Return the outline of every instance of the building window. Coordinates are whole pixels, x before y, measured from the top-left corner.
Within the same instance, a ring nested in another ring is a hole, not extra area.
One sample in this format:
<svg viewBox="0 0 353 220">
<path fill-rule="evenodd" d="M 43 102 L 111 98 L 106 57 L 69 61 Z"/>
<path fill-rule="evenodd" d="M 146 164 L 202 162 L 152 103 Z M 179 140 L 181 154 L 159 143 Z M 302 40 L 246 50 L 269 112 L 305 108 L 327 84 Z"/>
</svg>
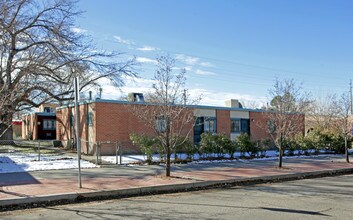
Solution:
<svg viewBox="0 0 353 220">
<path fill-rule="evenodd" d="M 57 121 L 53 120 L 44 119 L 43 122 L 43 130 L 55 130 L 56 128 L 56 122 Z"/>
<path fill-rule="evenodd" d="M 275 133 L 276 129 L 276 125 L 274 121 L 273 120 L 269 120 L 267 121 L 268 131 L 271 133 Z"/>
<path fill-rule="evenodd" d="M 241 119 L 241 133 L 246 133 L 250 135 L 250 119 Z"/>
<path fill-rule="evenodd" d="M 92 112 L 89 112 L 87 116 L 87 122 L 90 127 L 92 127 L 93 123 L 93 116 Z"/>
<path fill-rule="evenodd" d="M 240 133 L 241 131 L 241 120 L 239 119 L 231 119 L 231 132 L 234 133 Z"/>
<path fill-rule="evenodd" d="M 44 107 L 44 112 L 49 113 L 53 112 L 53 109 L 50 107 Z"/>
<path fill-rule="evenodd" d="M 70 116 L 70 126 L 74 126 L 74 121 L 75 123 L 74 116 L 72 113 Z"/>
<path fill-rule="evenodd" d="M 205 118 L 204 123 L 204 131 L 207 132 L 212 133 L 216 133 L 216 118 Z"/>
<path fill-rule="evenodd" d="M 160 116 L 156 118 L 156 130 L 161 133 L 162 133 L 166 132 L 168 124 L 168 121 L 167 121 L 165 116 Z"/>
</svg>

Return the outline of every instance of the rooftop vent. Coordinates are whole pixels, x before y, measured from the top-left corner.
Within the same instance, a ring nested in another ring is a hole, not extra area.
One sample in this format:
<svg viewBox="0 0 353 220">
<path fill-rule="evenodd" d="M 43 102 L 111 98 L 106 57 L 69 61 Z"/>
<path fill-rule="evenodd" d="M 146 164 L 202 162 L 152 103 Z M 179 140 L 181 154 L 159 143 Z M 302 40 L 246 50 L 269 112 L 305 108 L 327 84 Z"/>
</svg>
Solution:
<svg viewBox="0 0 353 220">
<path fill-rule="evenodd" d="M 243 108 L 242 104 L 238 101 L 240 100 L 234 99 L 229 99 L 231 100 L 226 100 L 225 102 L 225 106 L 231 108 Z"/>
<path fill-rule="evenodd" d="M 128 101 L 133 102 L 138 102 L 142 103 L 144 102 L 144 98 L 143 93 L 129 93 L 128 96 Z"/>
</svg>

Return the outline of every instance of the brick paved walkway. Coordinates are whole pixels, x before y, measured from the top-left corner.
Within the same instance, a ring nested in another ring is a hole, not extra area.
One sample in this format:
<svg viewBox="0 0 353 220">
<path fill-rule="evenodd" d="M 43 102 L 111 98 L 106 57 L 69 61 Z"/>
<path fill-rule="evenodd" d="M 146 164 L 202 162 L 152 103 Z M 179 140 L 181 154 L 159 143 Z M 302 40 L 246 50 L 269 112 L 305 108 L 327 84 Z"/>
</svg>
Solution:
<svg viewBox="0 0 353 220">
<path fill-rule="evenodd" d="M 119 166 L 82 170 L 82 178 L 83 188 L 78 188 L 77 179 L 77 170 L 39 171 L 24 173 L 0 174 L 0 200 L 19 198 L 27 198 L 46 195 L 87 192 L 95 192 L 103 190 L 111 190 L 126 189 L 150 186 L 166 185 L 186 183 L 192 183 L 201 181 L 224 180 L 278 175 L 328 170 L 332 170 L 346 168 L 353 168 L 353 164 L 348 164 L 344 162 L 342 157 L 318 157 L 305 159 L 299 158 L 284 159 L 284 168 L 280 169 L 276 166 L 278 161 L 255 161 L 243 162 L 237 161 L 226 163 L 218 163 L 177 165 L 173 166 L 172 177 L 168 178 L 163 176 L 164 170 L 164 166 L 137 166 L 133 167 Z"/>
</svg>

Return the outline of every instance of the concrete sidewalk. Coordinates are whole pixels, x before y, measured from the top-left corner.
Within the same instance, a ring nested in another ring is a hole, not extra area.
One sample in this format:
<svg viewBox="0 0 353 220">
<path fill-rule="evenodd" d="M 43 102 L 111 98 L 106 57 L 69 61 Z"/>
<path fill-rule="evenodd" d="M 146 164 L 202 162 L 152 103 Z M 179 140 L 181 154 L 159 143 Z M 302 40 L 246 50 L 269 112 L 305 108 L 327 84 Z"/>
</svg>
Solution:
<svg viewBox="0 0 353 220">
<path fill-rule="evenodd" d="M 24 205 L 53 202 L 74 202 L 81 199 L 88 198 L 95 199 L 115 197 L 124 197 L 148 194 L 194 190 L 206 188 L 218 187 L 222 185 L 237 185 L 289 180 L 304 178 L 309 178 L 339 174 L 353 173 L 353 164 L 348 164 L 344 162 L 343 157 L 334 156 L 330 157 L 294 158 L 284 159 L 284 168 L 279 169 L 277 166 L 277 160 L 258 161 L 238 161 L 223 163 L 185 164 L 172 166 L 172 177 L 168 178 L 164 177 L 164 166 L 115 166 L 82 170 L 82 184 L 83 188 L 78 188 L 77 174 L 77 170 L 62 170 L 40 171 L 17 173 L 0 174 L 0 208 L 4 209 L 9 206 L 18 205 Z"/>
</svg>

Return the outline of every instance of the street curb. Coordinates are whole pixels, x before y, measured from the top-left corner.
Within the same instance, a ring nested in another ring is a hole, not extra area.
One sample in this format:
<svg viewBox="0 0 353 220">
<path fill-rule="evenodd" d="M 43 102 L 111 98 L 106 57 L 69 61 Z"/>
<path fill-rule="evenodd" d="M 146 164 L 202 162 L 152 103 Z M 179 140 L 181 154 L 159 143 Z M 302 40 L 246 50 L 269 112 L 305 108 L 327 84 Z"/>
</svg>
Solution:
<svg viewBox="0 0 353 220">
<path fill-rule="evenodd" d="M 303 179 L 315 178 L 348 174 L 353 174 L 353 168 L 342 168 L 344 169 L 327 170 L 315 171 L 299 173 L 283 174 L 268 176 L 256 177 L 240 178 L 225 180 L 202 181 L 191 183 L 152 186 L 114 190 L 105 190 L 93 192 L 89 192 L 77 193 L 77 192 L 61 194 L 47 195 L 33 197 L 9 199 L 0 199 L 0 212 L 6 210 L 29 208 L 41 206 L 47 206 L 80 202 L 99 200 L 118 198 L 123 198 L 148 195 L 163 194 L 191 191 L 195 191 L 208 189 L 223 188 L 235 186 L 251 185 L 265 183 L 271 183 L 289 181 Z"/>
</svg>

